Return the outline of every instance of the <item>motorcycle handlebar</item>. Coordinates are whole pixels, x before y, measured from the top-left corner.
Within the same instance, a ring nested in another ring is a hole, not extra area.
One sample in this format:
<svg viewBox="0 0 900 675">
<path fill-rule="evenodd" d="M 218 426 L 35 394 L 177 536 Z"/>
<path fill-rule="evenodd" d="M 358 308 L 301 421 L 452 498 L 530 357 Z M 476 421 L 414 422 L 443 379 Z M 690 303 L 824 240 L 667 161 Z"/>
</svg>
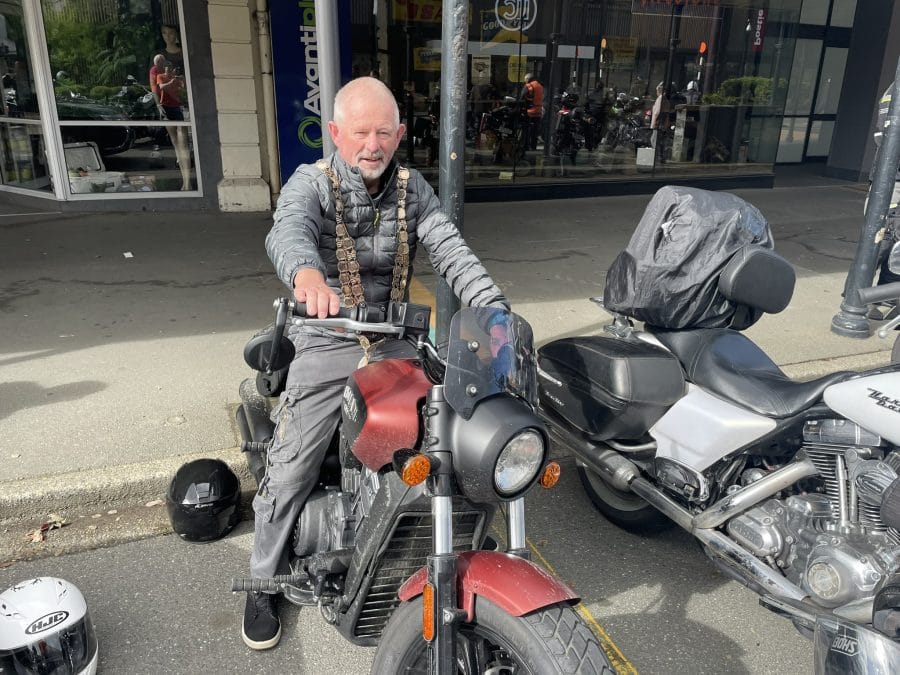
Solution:
<svg viewBox="0 0 900 675">
<path fill-rule="evenodd" d="M 894 282 L 887 284 L 864 288 L 858 290 L 860 301 L 866 304 L 871 304 L 887 300 L 895 299 L 900 299 L 900 282 Z"/>
<path fill-rule="evenodd" d="M 322 319 L 307 316 L 306 304 L 291 300 L 286 302 L 292 316 L 291 321 L 294 325 L 346 330 L 364 333 L 376 333 L 380 334 L 401 336 L 405 333 L 405 328 L 386 321 L 388 311 L 387 307 L 380 305 L 361 305 L 350 308 L 341 308 L 337 315 Z M 281 302 L 285 300 L 277 300 L 276 305 Z"/>
<path fill-rule="evenodd" d="M 384 321 L 387 313 L 386 307 L 382 305 L 360 305 L 352 308 L 341 307 L 336 315 L 332 315 L 327 319 L 347 319 L 353 321 L 379 323 Z M 304 303 L 294 300 L 289 302 L 289 306 L 294 317 L 298 317 L 302 319 L 315 319 L 307 315 L 306 303 Z"/>
</svg>

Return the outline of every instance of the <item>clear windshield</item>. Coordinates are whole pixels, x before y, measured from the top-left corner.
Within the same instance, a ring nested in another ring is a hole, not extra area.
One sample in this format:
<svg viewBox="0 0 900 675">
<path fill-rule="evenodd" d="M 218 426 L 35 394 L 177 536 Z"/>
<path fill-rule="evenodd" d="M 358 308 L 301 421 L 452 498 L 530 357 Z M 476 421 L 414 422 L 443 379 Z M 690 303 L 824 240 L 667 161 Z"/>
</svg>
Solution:
<svg viewBox="0 0 900 675">
<path fill-rule="evenodd" d="M 463 308 L 451 320 L 445 381 L 445 395 L 449 404 L 467 420 L 480 400 L 500 393 L 509 393 L 522 399 L 534 406 L 537 402 L 536 364 L 531 327 L 523 318 L 507 310 L 492 308 Z"/>
<path fill-rule="evenodd" d="M 836 617 L 826 617 L 817 617 L 814 639 L 814 655 L 815 665 L 814 672 L 818 675 L 887 675 L 893 673 L 900 673 L 900 646 L 882 634 Z"/>
</svg>

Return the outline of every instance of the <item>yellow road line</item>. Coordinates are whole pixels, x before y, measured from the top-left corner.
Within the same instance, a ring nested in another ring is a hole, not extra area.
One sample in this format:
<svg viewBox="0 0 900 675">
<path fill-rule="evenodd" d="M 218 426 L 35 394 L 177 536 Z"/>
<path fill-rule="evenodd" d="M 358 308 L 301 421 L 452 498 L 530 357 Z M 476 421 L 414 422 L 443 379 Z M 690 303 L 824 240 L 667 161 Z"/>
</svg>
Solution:
<svg viewBox="0 0 900 675">
<path fill-rule="evenodd" d="M 634 665 L 630 663 L 609 635 L 582 602 L 576 608 L 598 636 L 601 646 L 618 674 L 623 675 L 639 675 Z M 543 565 L 550 573 L 559 578 L 554 569 L 530 540 L 526 537 L 526 542 L 531 550 L 540 560 Z"/>
</svg>

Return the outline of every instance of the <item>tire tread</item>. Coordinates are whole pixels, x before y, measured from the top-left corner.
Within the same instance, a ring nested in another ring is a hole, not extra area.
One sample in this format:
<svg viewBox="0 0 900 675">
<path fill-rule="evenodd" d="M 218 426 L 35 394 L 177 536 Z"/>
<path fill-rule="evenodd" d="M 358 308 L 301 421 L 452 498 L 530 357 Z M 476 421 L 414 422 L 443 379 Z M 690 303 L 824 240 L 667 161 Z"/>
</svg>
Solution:
<svg viewBox="0 0 900 675">
<path fill-rule="evenodd" d="M 614 675 L 615 671 L 611 668 L 595 635 L 581 620 L 572 608 L 564 605 L 555 605 L 523 617 L 531 626 L 534 631 L 545 643 L 549 652 L 555 656 L 562 673 L 583 674 Z"/>
</svg>

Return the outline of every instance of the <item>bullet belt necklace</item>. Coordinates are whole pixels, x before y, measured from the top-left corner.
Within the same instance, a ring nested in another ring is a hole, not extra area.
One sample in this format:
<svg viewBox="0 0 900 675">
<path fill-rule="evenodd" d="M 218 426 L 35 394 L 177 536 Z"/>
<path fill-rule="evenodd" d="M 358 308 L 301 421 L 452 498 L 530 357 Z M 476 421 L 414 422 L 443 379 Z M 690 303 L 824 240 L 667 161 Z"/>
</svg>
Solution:
<svg viewBox="0 0 900 675">
<path fill-rule="evenodd" d="M 343 307 L 355 307 L 365 303 L 364 292 L 360 277 L 360 269 L 356 254 L 354 240 L 349 234 L 344 221 L 344 205 L 341 193 L 340 179 L 329 164 L 323 159 L 316 162 L 316 166 L 327 176 L 331 183 L 334 200 L 336 228 L 336 252 Z M 401 302 L 406 289 L 410 263 L 406 214 L 406 201 L 409 169 L 405 167 L 398 167 L 397 174 L 397 247 L 392 275 L 390 298 L 392 302 Z M 358 333 L 358 339 L 365 353 L 361 365 L 368 361 L 370 352 L 374 344 L 364 335 Z M 376 212 L 376 225 L 379 219 Z"/>
</svg>

